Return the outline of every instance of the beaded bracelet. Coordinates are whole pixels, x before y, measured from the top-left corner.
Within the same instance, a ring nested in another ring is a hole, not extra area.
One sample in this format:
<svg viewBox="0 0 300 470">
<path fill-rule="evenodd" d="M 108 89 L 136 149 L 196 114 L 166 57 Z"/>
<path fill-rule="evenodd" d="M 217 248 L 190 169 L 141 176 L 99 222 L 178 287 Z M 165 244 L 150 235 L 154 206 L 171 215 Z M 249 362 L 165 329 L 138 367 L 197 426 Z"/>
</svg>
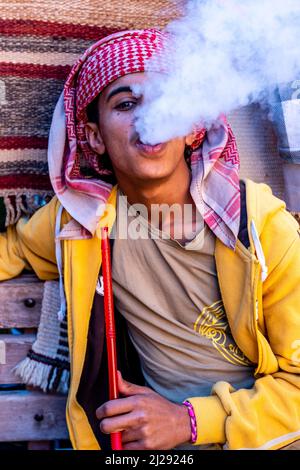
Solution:
<svg viewBox="0 0 300 470">
<path fill-rule="evenodd" d="M 188 408 L 189 418 L 190 416 L 191 430 L 191 434 L 192 434 L 190 443 L 195 443 L 197 440 L 197 424 L 194 409 L 192 405 L 189 401 L 185 400 L 182 404 L 186 406 Z"/>
</svg>

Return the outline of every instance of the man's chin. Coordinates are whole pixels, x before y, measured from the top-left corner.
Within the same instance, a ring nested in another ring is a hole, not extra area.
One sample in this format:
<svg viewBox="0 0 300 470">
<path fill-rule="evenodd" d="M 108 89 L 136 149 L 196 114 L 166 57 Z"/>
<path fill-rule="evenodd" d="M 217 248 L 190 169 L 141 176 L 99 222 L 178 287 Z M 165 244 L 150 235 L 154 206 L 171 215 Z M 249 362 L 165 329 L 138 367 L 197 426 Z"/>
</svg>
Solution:
<svg viewBox="0 0 300 470">
<path fill-rule="evenodd" d="M 134 174 L 134 178 L 140 181 L 146 182 L 150 183 L 151 181 L 152 183 L 159 182 L 166 180 L 171 176 L 173 172 L 169 170 L 168 172 L 166 169 L 161 169 L 161 171 L 139 171 Z"/>
</svg>

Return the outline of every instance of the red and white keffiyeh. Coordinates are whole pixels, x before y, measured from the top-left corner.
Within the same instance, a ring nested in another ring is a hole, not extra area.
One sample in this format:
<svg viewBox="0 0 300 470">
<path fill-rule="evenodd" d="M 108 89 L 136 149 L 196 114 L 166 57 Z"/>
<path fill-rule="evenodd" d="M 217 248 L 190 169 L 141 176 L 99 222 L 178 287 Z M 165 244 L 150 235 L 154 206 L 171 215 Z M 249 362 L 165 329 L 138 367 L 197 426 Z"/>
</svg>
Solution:
<svg viewBox="0 0 300 470">
<path fill-rule="evenodd" d="M 111 169 L 105 167 L 104 160 L 90 148 L 85 136 L 84 128 L 87 121 L 86 108 L 106 86 L 122 76 L 138 72 L 151 71 L 168 73 L 170 57 L 166 50 L 166 34 L 156 29 L 125 31 L 111 35 L 92 45 L 74 65 L 65 84 L 64 91 L 55 108 L 49 137 L 48 158 L 50 178 L 55 192 L 62 205 L 70 214 L 90 235 L 94 235 L 99 218 L 104 211 L 106 203 L 112 188 L 113 175 Z M 199 211 L 210 228 L 227 246 L 234 248 L 239 228 L 240 209 L 239 178 L 238 174 L 239 160 L 235 139 L 225 117 L 220 117 L 218 125 L 207 131 L 203 129 L 199 132 L 193 146 L 194 150 L 190 160 L 192 175 L 191 194 Z M 82 160 L 86 161 L 100 177 L 94 178 L 85 176 L 81 167 Z M 150 62 L 150 69 L 148 60 L 153 57 L 157 59 Z"/>
</svg>

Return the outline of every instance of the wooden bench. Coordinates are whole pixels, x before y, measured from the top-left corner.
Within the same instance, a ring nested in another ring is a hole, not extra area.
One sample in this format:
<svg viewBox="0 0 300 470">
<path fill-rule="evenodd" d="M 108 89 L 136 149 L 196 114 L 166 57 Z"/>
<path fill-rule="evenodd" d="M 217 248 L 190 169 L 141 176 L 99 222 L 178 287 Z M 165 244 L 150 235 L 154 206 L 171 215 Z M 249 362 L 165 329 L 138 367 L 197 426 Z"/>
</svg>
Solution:
<svg viewBox="0 0 300 470">
<path fill-rule="evenodd" d="M 21 383 L 21 381 L 11 370 L 25 357 L 35 339 L 40 317 L 43 288 L 44 283 L 32 274 L 24 274 L 19 277 L 8 281 L 0 282 L 0 443 L 26 442 L 25 447 L 30 450 L 39 449 L 52 449 L 56 440 L 69 440 L 65 417 L 66 397 L 61 395 L 47 394 Z"/>
</svg>

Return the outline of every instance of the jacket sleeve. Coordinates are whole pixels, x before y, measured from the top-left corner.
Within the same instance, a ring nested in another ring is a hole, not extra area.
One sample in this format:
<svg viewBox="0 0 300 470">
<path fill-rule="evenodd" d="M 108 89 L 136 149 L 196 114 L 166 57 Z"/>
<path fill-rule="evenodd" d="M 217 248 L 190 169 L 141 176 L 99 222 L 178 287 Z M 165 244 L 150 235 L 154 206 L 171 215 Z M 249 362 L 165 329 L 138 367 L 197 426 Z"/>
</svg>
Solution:
<svg viewBox="0 0 300 470">
<path fill-rule="evenodd" d="M 9 279 L 19 275 L 25 269 L 33 270 L 38 277 L 43 280 L 50 280 L 58 277 L 58 271 L 56 263 L 55 250 L 55 224 L 56 216 L 59 206 L 58 198 L 54 197 L 48 204 L 41 208 L 29 219 L 23 217 L 14 225 L 8 227 L 6 232 L 0 233 L 0 281 Z"/>
<path fill-rule="evenodd" d="M 293 224 L 293 230 L 288 232 L 290 238 L 287 250 L 271 271 L 263 286 L 263 308 L 265 324 L 265 336 L 271 348 L 274 362 L 278 366 L 276 372 L 256 378 L 253 388 L 236 390 L 228 382 L 217 382 L 212 389 L 212 396 L 187 398 L 194 406 L 197 422 L 197 441 L 195 445 L 214 443 L 225 444 L 224 448 L 232 449 L 278 449 L 300 439 L 300 243 L 299 234 Z M 286 213 L 286 219 L 280 222 L 287 222 L 291 227 L 291 216 Z M 278 242 L 274 237 L 272 243 Z"/>
</svg>

